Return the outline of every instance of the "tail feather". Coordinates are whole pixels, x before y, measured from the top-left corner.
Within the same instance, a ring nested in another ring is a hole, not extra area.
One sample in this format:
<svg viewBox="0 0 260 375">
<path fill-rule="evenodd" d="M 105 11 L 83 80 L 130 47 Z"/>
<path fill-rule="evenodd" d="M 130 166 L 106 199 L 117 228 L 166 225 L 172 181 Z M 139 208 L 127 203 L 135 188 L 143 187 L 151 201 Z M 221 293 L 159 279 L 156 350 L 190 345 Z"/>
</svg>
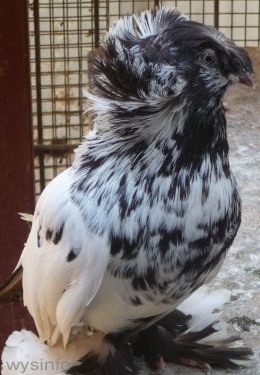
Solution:
<svg viewBox="0 0 260 375">
<path fill-rule="evenodd" d="M 222 289 L 214 291 L 210 291 L 209 286 L 204 286 L 194 293 L 180 305 L 179 304 L 178 309 L 185 314 L 193 314 L 189 322 L 189 331 L 197 331 L 201 330 L 206 327 L 219 320 L 220 313 L 223 309 L 224 305 L 230 302 L 231 294 L 230 290 Z"/>
<path fill-rule="evenodd" d="M 3 302 L 9 303 L 12 302 L 17 302 L 22 300 L 23 293 L 22 284 L 22 275 L 23 271 L 22 266 L 18 266 L 15 270 L 6 280 L 1 286 L 0 284 L 0 303 Z"/>
<path fill-rule="evenodd" d="M 187 331 L 184 333 L 175 337 L 175 340 L 178 341 L 193 343 L 195 343 L 204 339 L 207 338 L 213 334 L 217 332 L 217 330 L 211 325 L 210 325 L 199 331 L 191 332 Z"/>
<path fill-rule="evenodd" d="M 211 366 L 234 369 L 251 366 L 252 362 L 253 351 L 249 348 L 243 347 L 240 336 L 228 336 L 225 323 L 220 320 L 220 312 L 223 308 L 224 304 L 230 301 L 231 293 L 225 290 L 221 290 L 210 292 L 209 287 L 203 287 L 189 298 L 174 311 L 143 332 L 139 333 L 133 342 L 133 349 L 135 354 L 139 356 L 143 354 L 147 364 L 155 369 L 160 358 L 166 361 L 207 369 Z"/>
<path fill-rule="evenodd" d="M 33 221 L 33 217 L 35 217 L 31 214 L 25 213 L 18 213 L 21 219 L 28 222 L 32 222 Z"/>
<path fill-rule="evenodd" d="M 243 343 L 240 336 L 237 335 L 229 336 L 226 329 L 226 323 L 220 320 L 220 316 L 223 309 L 224 304 L 230 302 L 231 295 L 230 291 L 223 289 L 211 292 L 207 286 L 204 286 L 184 302 L 179 308 L 183 313 L 192 313 L 192 317 L 187 321 L 188 329 L 178 335 L 173 334 L 174 342 L 180 354 L 186 356 L 187 354 L 192 357 L 202 360 L 211 365 L 219 367 L 225 367 L 235 369 L 242 367 L 247 367 L 252 365 L 253 352 L 251 348 L 243 347 Z"/>
<path fill-rule="evenodd" d="M 0 303 L 4 303 L 17 302 L 21 301 L 23 296 L 22 281 L 22 275 L 23 271 L 22 267 L 19 262 L 15 270 L 11 274 L 3 283 L 0 287 Z M 31 223 L 33 220 L 33 215 L 25 213 L 19 213 L 21 219 Z"/>
<path fill-rule="evenodd" d="M 199 359 L 211 365 L 218 367 L 224 367 L 228 368 L 235 369 L 242 367 L 247 367 L 252 365 L 252 357 L 253 353 L 251 348 L 243 347 L 235 347 L 231 345 L 234 343 L 230 339 L 225 342 L 219 342 L 218 345 L 212 345 L 208 343 L 203 343 L 196 341 L 195 342 L 189 341 L 189 338 L 184 336 L 183 340 L 174 340 L 175 348 L 175 356 L 178 358 L 183 358 L 187 357 L 192 358 L 195 360 Z M 237 337 L 234 339 L 237 340 Z"/>
</svg>

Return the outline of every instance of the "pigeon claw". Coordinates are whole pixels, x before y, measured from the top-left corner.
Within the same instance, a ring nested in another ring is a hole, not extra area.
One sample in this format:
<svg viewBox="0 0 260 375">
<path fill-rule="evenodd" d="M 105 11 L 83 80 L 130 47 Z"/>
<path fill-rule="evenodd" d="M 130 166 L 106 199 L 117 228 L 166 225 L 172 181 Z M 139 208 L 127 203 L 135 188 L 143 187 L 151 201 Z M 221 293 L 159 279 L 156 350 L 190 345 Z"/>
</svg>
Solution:
<svg viewBox="0 0 260 375">
<path fill-rule="evenodd" d="M 208 371 L 211 371 L 211 367 L 208 363 L 203 361 L 203 360 L 186 357 L 179 357 L 178 359 L 178 363 L 182 365 L 196 368 Z"/>
<path fill-rule="evenodd" d="M 155 369 L 161 371 L 163 371 L 165 368 L 166 364 L 163 358 L 161 356 L 159 359 L 155 364 Z"/>
</svg>

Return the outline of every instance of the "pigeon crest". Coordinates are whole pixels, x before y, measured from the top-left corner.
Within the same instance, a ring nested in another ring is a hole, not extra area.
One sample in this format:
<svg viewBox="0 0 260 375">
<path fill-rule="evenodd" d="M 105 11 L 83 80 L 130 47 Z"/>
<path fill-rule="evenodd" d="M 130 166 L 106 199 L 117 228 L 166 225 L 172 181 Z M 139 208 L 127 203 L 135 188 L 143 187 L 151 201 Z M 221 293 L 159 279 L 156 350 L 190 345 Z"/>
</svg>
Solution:
<svg viewBox="0 0 260 375">
<path fill-rule="evenodd" d="M 161 117 L 166 117 L 171 113 L 189 113 L 188 109 L 195 106 L 212 111 L 222 105 L 222 99 L 226 90 L 230 85 L 239 81 L 236 75 L 238 68 L 248 78 L 252 70 L 251 64 L 247 53 L 214 28 L 190 21 L 176 9 L 158 8 L 159 9 L 144 12 L 139 15 L 126 16 L 117 22 L 108 32 L 103 46 L 95 58 L 92 75 L 92 91 L 86 95 L 90 102 L 90 110 L 95 114 L 97 119 L 94 123 L 94 127 L 104 131 L 109 122 L 118 124 L 117 129 L 124 125 L 130 124 L 132 128 L 132 133 L 140 127 L 144 128 L 147 123 L 151 124 L 151 118 L 157 123 L 157 130 L 160 130 Z M 200 95 L 197 103 L 193 101 L 199 89 Z M 98 121 L 105 115 L 105 121 Z"/>
</svg>

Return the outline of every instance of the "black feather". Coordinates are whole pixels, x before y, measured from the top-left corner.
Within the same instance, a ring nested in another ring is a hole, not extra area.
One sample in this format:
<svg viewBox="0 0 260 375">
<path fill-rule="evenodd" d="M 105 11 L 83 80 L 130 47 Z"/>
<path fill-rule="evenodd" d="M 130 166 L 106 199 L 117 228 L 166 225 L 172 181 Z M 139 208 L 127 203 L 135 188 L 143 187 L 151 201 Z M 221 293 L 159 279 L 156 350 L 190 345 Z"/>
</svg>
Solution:
<svg viewBox="0 0 260 375">
<path fill-rule="evenodd" d="M 218 367 L 236 369 L 243 367 L 243 365 L 238 365 L 235 360 L 247 362 L 252 358 L 253 352 L 251 348 L 243 347 L 233 347 L 229 345 L 241 339 L 239 336 L 232 336 L 216 343 L 216 345 L 211 344 L 207 344 L 207 339 L 213 334 L 217 331 L 213 323 L 199 331 L 191 332 L 186 332 L 187 324 L 191 317 L 177 311 L 174 311 L 156 324 L 141 332 L 133 339 L 132 343 L 133 353 L 138 356 L 143 356 L 148 366 L 152 368 L 156 368 L 159 358 L 163 358 L 166 361 L 173 362 L 207 369 L 210 365 Z"/>
<path fill-rule="evenodd" d="M 134 363 L 132 354 L 131 353 L 129 345 L 127 344 L 122 335 L 107 335 L 104 340 L 113 346 L 105 358 L 101 360 L 97 355 L 89 355 L 81 359 L 81 364 L 73 367 L 68 370 L 66 374 L 73 375 L 136 375 L 138 374 L 138 370 Z"/>
</svg>

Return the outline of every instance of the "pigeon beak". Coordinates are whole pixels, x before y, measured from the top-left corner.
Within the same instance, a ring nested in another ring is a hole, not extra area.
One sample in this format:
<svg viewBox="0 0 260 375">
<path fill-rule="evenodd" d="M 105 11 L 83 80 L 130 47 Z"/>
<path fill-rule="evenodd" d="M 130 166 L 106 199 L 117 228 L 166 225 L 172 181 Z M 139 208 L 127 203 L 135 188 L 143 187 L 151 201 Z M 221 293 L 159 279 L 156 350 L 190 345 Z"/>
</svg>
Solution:
<svg viewBox="0 0 260 375">
<path fill-rule="evenodd" d="M 239 79 L 239 83 L 246 85 L 253 88 L 253 89 L 255 88 L 255 84 L 250 73 L 241 73 L 243 74 L 239 74 L 238 79 Z"/>
<path fill-rule="evenodd" d="M 255 89 L 255 84 L 252 78 L 251 73 L 247 72 L 242 72 L 238 74 L 229 74 L 228 79 L 232 84 L 235 84 L 240 83 L 246 85 Z"/>
</svg>

